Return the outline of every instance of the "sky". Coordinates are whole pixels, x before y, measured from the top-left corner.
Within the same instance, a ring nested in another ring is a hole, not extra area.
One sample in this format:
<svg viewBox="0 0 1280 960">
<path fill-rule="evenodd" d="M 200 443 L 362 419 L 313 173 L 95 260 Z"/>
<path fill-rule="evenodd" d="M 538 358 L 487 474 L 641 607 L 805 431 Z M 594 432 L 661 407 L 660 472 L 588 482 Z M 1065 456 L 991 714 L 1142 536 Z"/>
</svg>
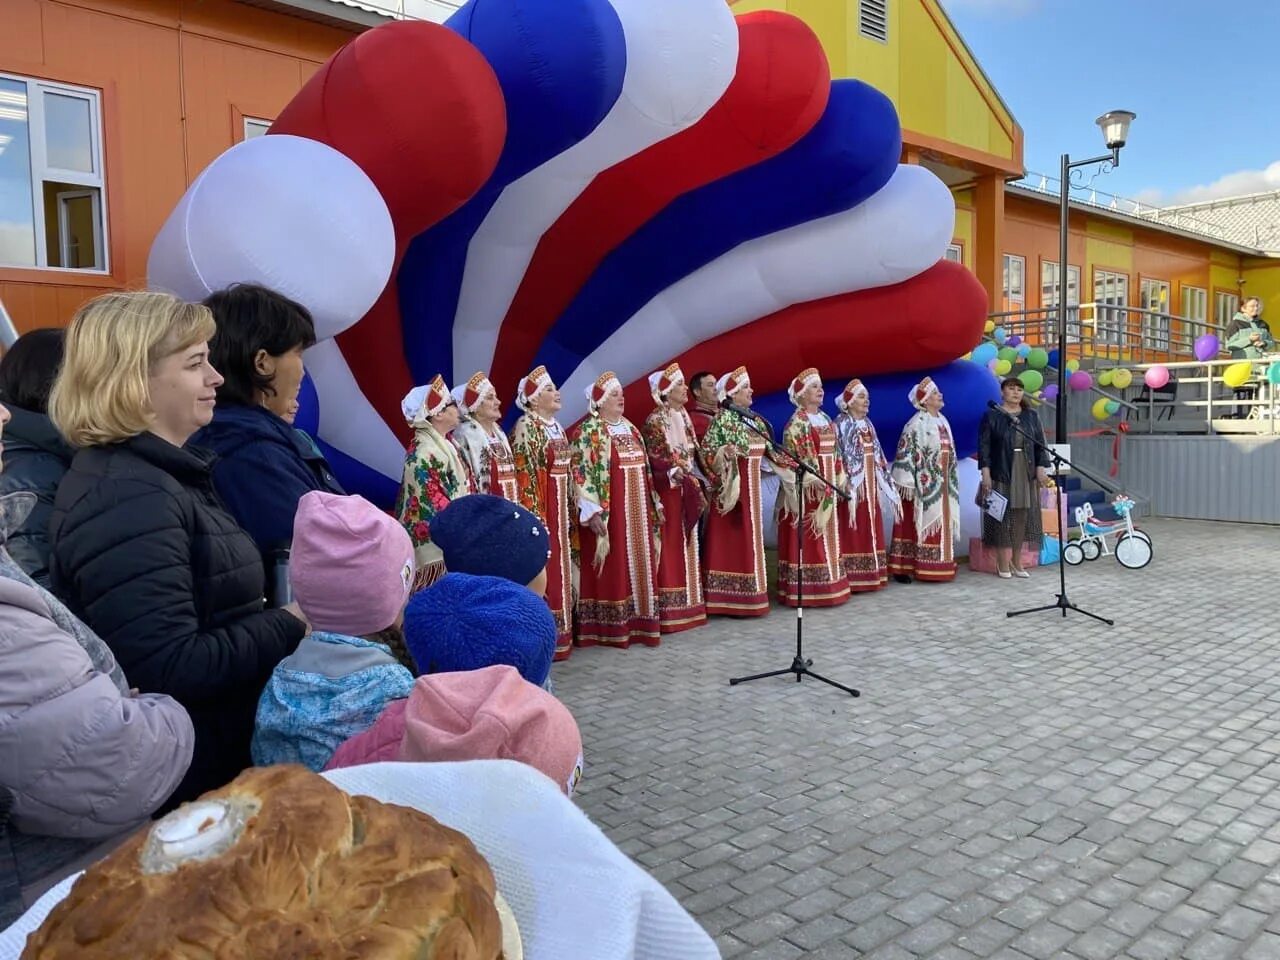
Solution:
<svg viewBox="0 0 1280 960">
<path fill-rule="evenodd" d="M 1280 0 L 941 0 L 956 27 L 1024 130 L 1026 169 L 1056 178 L 1063 151 L 1080 160 L 1106 152 L 1094 118 L 1112 109 L 1128 109 L 1137 114 L 1118 168 L 1094 179 L 1096 190 L 1159 205 L 1195 202 L 1280 188 L 1280 62 L 1275 45 L 1280 33 Z"/>
</svg>

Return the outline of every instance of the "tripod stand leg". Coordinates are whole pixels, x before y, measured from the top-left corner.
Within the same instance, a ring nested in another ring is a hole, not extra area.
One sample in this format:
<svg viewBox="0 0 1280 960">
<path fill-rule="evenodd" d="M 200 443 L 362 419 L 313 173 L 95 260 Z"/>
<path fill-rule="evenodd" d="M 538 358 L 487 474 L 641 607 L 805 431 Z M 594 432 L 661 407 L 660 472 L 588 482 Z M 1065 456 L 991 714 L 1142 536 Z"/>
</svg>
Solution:
<svg viewBox="0 0 1280 960">
<path fill-rule="evenodd" d="M 860 697 L 860 691 L 842 684 L 806 668 L 797 671 L 797 681 L 799 682 L 803 676 L 807 676 L 827 684 L 848 693 L 854 697 Z"/>
<path fill-rule="evenodd" d="M 1114 626 L 1114 621 L 1083 609 L 1067 600 L 1066 607 L 1076 612 L 1101 622 L 1110 626 Z"/>
<path fill-rule="evenodd" d="M 728 681 L 731 686 L 760 679 L 775 677 L 790 674 L 794 672 L 792 667 L 741 677 L 732 678 Z"/>
<path fill-rule="evenodd" d="M 1056 603 L 1055 604 L 1045 605 L 1032 608 L 1009 612 L 1006 614 L 1007 618 L 1011 618 L 1024 615 L 1059 609 L 1063 610 L 1065 616 L 1066 607 L 1060 604 Z"/>
</svg>

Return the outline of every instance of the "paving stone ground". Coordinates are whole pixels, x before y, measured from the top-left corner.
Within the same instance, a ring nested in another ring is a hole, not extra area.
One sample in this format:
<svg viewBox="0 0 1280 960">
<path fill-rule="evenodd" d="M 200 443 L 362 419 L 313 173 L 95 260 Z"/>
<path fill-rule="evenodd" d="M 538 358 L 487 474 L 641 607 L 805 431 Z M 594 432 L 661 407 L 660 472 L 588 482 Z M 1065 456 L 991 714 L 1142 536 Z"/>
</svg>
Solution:
<svg viewBox="0 0 1280 960">
<path fill-rule="evenodd" d="M 1280 527 L 1148 520 L 1156 558 L 1144 571 L 1126 571 L 1108 557 L 1068 571 L 1071 600 L 1117 620 L 1114 628 L 1055 612 L 1008 620 L 1006 610 L 1055 601 L 1056 573 L 1039 569 L 1025 582 L 963 572 L 953 585 L 898 584 L 835 609 L 807 612 L 805 650 L 817 669 L 863 690 L 856 700 L 816 682 L 773 679 L 730 688 L 728 676 L 788 666 L 794 649 L 794 615 L 778 608 L 761 621 L 724 621 L 667 639 L 659 649 L 579 650 L 555 671 L 556 687 L 582 726 L 587 765 L 579 803 L 610 837 L 663 883 L 717 940 L 725 958 L 933 958 L 937 960 L 1280 959 Z"/>
</svg>

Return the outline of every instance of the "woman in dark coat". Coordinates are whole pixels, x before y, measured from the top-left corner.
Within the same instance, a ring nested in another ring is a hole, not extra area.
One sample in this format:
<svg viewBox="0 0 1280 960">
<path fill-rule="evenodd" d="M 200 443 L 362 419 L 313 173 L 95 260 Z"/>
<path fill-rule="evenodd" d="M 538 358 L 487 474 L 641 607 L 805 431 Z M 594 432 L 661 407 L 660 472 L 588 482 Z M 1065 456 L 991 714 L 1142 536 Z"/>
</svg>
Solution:
<svg viewBox="0 0 1280 960">
<path fill-rule="evenodd" d="M 188 709 L 196 732 L 192 767 L 170 802 L 188 800 L 235 777 L 250 761 L 249 749 L 257 701 L 275 666 L 296 647 L 308 628 L 295 607 L 264 611 L 264 572 L 256 545 L 221 505 L 212 483 L 212 453 L 185 446 L 189 438 L 211 419 L 221 377 L 210 364 L 208 346 L 215 325 L 209 309 L 157 293 L 113 293 L 95 299 L 79 310 L 68 329 L 64 365 L 50 397 L 50 418 L 78 452 L 58 490 L 50 528 L 50 571 L 54 590 L 110 646 L 131 684 L 144 692 L 167 693 Z"/>
<path fill-rule="evenodd" d="M 47 328 L 29 332 L 18 338 L 0 361 L 0 398 L 11 414 L 4 440 L 5 471 L 0 474 L 0 495 L 18 492 L 33 492 L 37 498 L 30 512 L 10 535 L 7 545 L 11 558 L 41 586 L 48 588 L 48 526 L 58 485 L 71 463 L 73 452 L 47 417 L 48 397 L 63 357 L 64 330 Z"/>
<path fill-rule="evenodd" d="M 993 490 L 1008 499 L 1006 512 L 999 522 L 983 511 L 983 544 L 996 550 L 997 574 L 1004 579 L 1030 577 L 1020 562 L 1023 544 L 1039 551 L 1043 535 L 1037 487 L 1047 485 L 1049 459 L 1042 426 L 1038 417 L 1025 400 L 1023 383 L 1010 376 L 1001 382 L 1001 406 L 986 411 L 980 425 L 978 455 L 981 478 L 980 493 L 984 499 Z"/>
<path fill-rule="evenodd" d="M 213 313 L 218 330 L 210 344 L 212 365 L 225 378 L 217 390 L 217 402 L 212 421 L 192 438 L 192 443 L 218 454 L 213 466 L 213 485 L 229 511 L 254 540 L 265 558 L 289 549 L 298 500 L 312 489 L 335 494 L 344 493 L 325 459 L 310 438 L 291 427 L 304 370 L 302 352 L 316 342 L 312 318 L 306 308 L 267 288 L 250 284 L 239 284 L 210 295 L 204 303 Z"/>
</svg>

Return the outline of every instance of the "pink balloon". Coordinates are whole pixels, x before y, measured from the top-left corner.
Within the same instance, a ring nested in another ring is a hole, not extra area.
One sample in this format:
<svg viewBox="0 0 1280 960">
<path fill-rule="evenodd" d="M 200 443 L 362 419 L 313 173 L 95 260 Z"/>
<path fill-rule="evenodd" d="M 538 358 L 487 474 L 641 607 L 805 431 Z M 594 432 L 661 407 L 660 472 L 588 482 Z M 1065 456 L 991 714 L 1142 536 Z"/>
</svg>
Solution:
<svg viewBox="0 0 1280 960">
<path fill-rule="evenodd" d="M 1092 376 L 1087 371 L 1081 370 L 1077 370 L 1071 374 L 1068 380 L 1068 384 L 1073 390 L 1080 391 L 1088 390 L 1092 386 L 1093 380 Z"/>
<path fill-rule="evenodd" d="M 998 358 L 994 358 L 987 362 L 987 368 L 994 373 L 998 362 Z"/>
<path fill-rule="evenodd" d="M 1157 365 L 1148 369 L 1144 375 L 1144 381 L 1147 386 L 1153 389 L 1158 389 L 1164 387 L 1170 381 L 1170 373 L 1168 369 L 1162 365 Z"/>
</svg>

